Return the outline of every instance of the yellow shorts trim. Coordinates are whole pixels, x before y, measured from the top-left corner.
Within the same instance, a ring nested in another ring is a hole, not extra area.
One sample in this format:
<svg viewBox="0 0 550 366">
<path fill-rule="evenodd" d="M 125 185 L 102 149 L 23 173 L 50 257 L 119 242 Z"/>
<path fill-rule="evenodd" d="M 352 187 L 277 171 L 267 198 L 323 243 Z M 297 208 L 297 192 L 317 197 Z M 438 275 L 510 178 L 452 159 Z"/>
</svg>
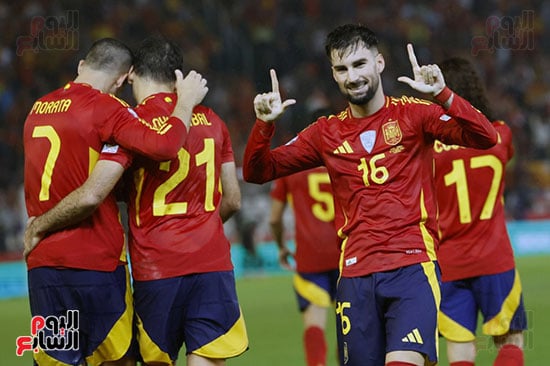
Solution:
<svg viewBox="0 0 550 366">
<path fill-rule="evenodd" d="M 192 352 L 192 353 L 203 357 L 215 359 L 224 359 L 238 356 L 247 350 L 249 344 L 245 322 L 241 310 L 239 318 L 228 332 L 222 335 L 216 339 L 200 348 Z"/>
<path fill-rule="evenodd" d="M 497 336 L 505 334 L 509 331 L 510 323 L 521 302 L 522 287 L 519 274 L 517 270 L 515 270 L 515 274 L 513 286 L 509 294 L 503 302 L 500 312 L 494 317 L 483 324 L 482 328 L 482 332 L 487 335 Z"/>
<path fill-rule="evenodd" d="M 327 308 L 332 306 L 332 302 L 329 293 L 324 289 L 313 282 L 307 280 L 298 274 L 295 274 L 293 278 L 293 285 L 297 293 L 301 296 L 306 299 L 311 303 L 318 306 Z"/>
<path fill-rule="evenodd" d="M 131 290 L 129 270 L 126 266 L 126 288 L 125 297 L 126 309 L 113 326 L 105 339 L 94 352 L 90 356 L 86 357 L 86 362 L 91 366 L 99 366 L 104 362 L 118 360 L 124 356 L 129 349 L 132 340 L 133 316 L 134 312 L 133 305 L 133 299 Z"/>
</svg>

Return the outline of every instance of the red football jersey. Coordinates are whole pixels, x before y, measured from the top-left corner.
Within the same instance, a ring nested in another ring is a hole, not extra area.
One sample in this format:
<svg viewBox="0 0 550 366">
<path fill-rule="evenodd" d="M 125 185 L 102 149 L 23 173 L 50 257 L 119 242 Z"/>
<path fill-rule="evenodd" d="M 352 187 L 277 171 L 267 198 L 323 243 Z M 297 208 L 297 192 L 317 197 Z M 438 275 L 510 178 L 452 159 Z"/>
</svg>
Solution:
<svg viewBox="0 0 550 366">
<path fill-rule="evenodd" d="M 151 160 L 137 157 L 126 179 L 130 196 L 128 201 L 129 209 L 130 233 L 129 245 L 133 275 L 135 280 L 152 280 L 179 276 L 194 273 L 231 270 L 230 244 L 223 231 L 223 224 L 219 214 L 221 195 L 220 177 L 222 164 L 234 161 L 232 148 L 228 130 L 220 118 L 210 108 L 198 106 L 194 109 L 189 135 L 177 158 L 159 163 Z M 156 121 L 162 124 L 172 112 L 176 96 L 172 94 L 159 93 L 145 100 L 135 109 L 140 117 L 147 121 Z"/>
<path fill-rule="evenodd" d="M 300 172 L 274 181 L 271 192 L 271 197 L 283 202 L 289 201 L 294 211 L 295 227 L 295 257 L 297 272 L 319 272 L 338 269 L 340 250 L 340 243 L 335 226 L 335 206 L 329 176 L 325 167 L 320 167 Z"/>
<path fill-rule="evenodd" d="M 258 120 L 254 126 L 245 151 L 243 174 L 248 181 L 259 183 L 324 164 L 329 172 L 335 198 L 342 208 L 346 219 L 342 232 L 345 236 L 342 246 L 343 255 L 340 274 L 345 277 L 356 277 L 422 262 L 434 260 L 437 241 L 436 206 L 433 179 L 432 145 L 435 139 L 467 146 L 486 147 L 496 143 L 496 132 L 487 119 L 462 98 L 455 95 L 451 107 L 446 111 L 440 106 L 427 101 L 409 97 L 395 98 L 387 97 L 385 105 L 375 113 L 365 118 L 354 118 L 348 108 L 336 116 L 322 117 L 301 132 L 293 142 L 270 150 L 270 140 L 275 126 Z"/>
<path fill-rule="evenodd" d="M 131 156 L 115 145 L 106 147 L 100 157 L 105 138 L 100 132 L 103 127 L 118 123 L 128 126 L 130 121 L 136 125 L 137 120 L 121 106 L 121 102 L 114 98 L 84 85 L 70 83 L 65 87 L 48 94 L 35 103 L 26 120 L 24 127 L 25 169 L 24 185 L 27 211 L 29 216 L 37 216 L 52 208 L 63 198 L 84 183 L 99 158 L 113 160 L 126 167 L 131 163 Z M 76 268 L 111 271 L 115 269 L 123 252 L 124 236 L 115 199 L 111 193 L 91 216 L 78 225 L 47 235 L 28 256 L 27 265 L 29 269 L 42 266 Z"/>
<path fill-rule="evenodd" d="M 436 141 L 434 145 L 435 178 L 439 215 L 440 245 L 437 254 L 442 272 L 442 280 L 448 281 L 503 272 L 514 268 L 514 261 L 511 243 L 507 232 L 503 199 L 505 167 L 513 155 L 512 135 L 508 126 L 501 121 L 493 122 L 499 136 L 497 144 L 488 150 L 480 150 L 452 145 L 446 145 Z"/>
</svg>

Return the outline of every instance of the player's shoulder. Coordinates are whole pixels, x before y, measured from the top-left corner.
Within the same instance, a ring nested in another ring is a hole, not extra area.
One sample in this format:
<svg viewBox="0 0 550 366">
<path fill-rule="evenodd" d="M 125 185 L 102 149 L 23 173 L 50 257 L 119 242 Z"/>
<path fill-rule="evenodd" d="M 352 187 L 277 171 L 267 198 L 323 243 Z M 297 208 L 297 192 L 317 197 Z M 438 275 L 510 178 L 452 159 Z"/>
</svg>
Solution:
<svg viewBox="0 0 550 366">
<path fill-rule="evenodd" d="M 213 109 L 205 105 L 199 104 L 200 105 L 196 105 L 193 109 L 193 113 L 196 114 L 202 113 L 203 114 L 209 116 L 216 115 L 216 114 Z"/>
<path fill-rule="evenodd" d="M 174 108 L 177 101 L 177 96 L 173 93 L 157 93 L 147 97 L 138 104 L 135 108 L 136 112 L 143 118 L 150 116 L 162 116 L 164 115 L 169 116 L 172 112 Z"/>
<path fill-rule="evenodd" d="M 491 122 L 494 127 L 500 129 L 505 129 L 510 130 L 510 128 L 508 124 L 504 121 L 502 120 L 498 120 L 498 119 Z"/>
<path fill-rule="evenodd" d="M 508 124 L 505 121 L 501 120 L 495 120 L 491 122 L 493 126 L 497 132 L 498 136 L 498 142 L 500 143 L 505 142 L 507 143 L 512 140 L 512 131 Z"/>
<path fill-rule="evenodd" d="M 104 95 L 103 99 L 107 102 L 109 102 L 116 105 L 120 105 L 121 107 L 128 108 L 131 106 L 125 101 L 113 94 L 109 94 L 111 93 L 107 94 L 102 94 Z"/>
<path fill-rule="evenodd" d="M 224 127 L 225 125 L 224 121 L 221 118 L 213 109 L 204 105 L 200 104 L 194 107 L 193 112 L 191 123 L 192 126 L 217 126 Z"/>
</svg>

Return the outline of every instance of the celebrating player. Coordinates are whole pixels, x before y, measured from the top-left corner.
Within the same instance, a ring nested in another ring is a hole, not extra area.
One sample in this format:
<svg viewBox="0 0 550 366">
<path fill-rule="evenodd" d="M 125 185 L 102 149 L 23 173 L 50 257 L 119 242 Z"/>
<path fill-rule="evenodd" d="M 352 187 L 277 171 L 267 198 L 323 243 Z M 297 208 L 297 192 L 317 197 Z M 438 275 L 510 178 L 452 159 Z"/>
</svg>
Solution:
<svg viewBox="0 0 550 366">
<path fill-rule="evenodd" d="M 131 163 L 131 157 L 116 145 L 103 146 L 104 142 L 119 143 L 155 158 L 165 158 L 177 152 L 187 134 L 183 120 L 189 122 L 194 101 L 191 97 L 180 103 L 164 129 L 159 130 L 141 122 L 132 109 L 108 93 L 116 91 L 126 79 L 132 60 L 131 52 L 125 45 L 113 39 L 103 39 L 96 42 L 78 67 L 78 76 L 74 81 L 36 101 L 26 120 L 24 129 L 25 165 L 25 192 L 27 211 L 31 219 L 25 235 L 25 250 L 28 272 L 29 297 L 32 316 L 63 317 L 70 311 L 78 311 L 78 344 L 71 348 L 53 347 L 38 350 L 33 356 L 39 365 L 78 365 L 86 363 L 91 365 L 108 364 L 126 365 L 133 361 L 125 358 L 131 342 L 133 310 L 124 254 L 124 236 L 115 199 L 109 192 L 116 182 L 104 179 L 106 175 L 119 174 Z M 73 199 L 60 203 L 63 198 L 85 182 L 91 170 L 90 186 L 105 184 L 103 193 L 96 195 L 72 195 Z M 180 93 L 196 84 L 185 82 L 179 75 L 177 86 Z M 57 230 L 67 225 L 72 225 L 63 230 L 50 233 L 40 241 L 47 231 Z M 81 220 L 97 208 L 93 215 L 76 225 Z M 53 333 L 45 336 L 59 337 Z"/>
<path fill-rule="evenodd" d="M 295 251 L 296 273 L 293 281 L 300 311 L 302 312 L 304 328 L 303 337 L 306 360 L 308 366 L 326 365 L 327 344 L 325 337 L 325 327 L 327 319 L 327 310 L 332 308 L 335 298 L 340 250 L 339 245 L 340 241 L 337 235 L 334 222 L 335 216 L 334 202 L 328 174 L 325 167 L 319 167 L 275 180 L 271 192 L 272 204 L 270 221 L 272 232 L 279 249 L 279 262 L 283 268 L 291 269 L 289 258 L 292 254 L 284 240 L 283 215 L 287 202 L 291 202 L 294 213 L 295 227 Z"/>
<path fill-rule="evenodd" d="M 504 122 L 494 119 L 484 92 L 483 85 L 472 64 L 464 58 L 451 58 L 442 62 L 440 66 L 448 85 L 468 100 L 491 120 L 498 134 L 498 143 L 487 151 L 444 144 L 438 141 L 434 144 L 435 178 L 439 213 L 440 246 L 437 254 L 442 272 L 442 292 L 439 331 L 447 339 L 447 354 L 451 366 L 474 366 L 476 354 L 475 336 L 479 311 L 484 316 L 483 333 L 491 335 L 499 351 L 494 366 L 523 366 L 523 331 L 527 326 L 519 274 L 515 268 L 513 252 L 507 232 L 503 200 L 505 166 L 513 156 L 512 133 Z"/>
<path fill-rule="evenodd" d="M 229 133 L 224 123 L 211 109 L 199 105 L 194 109 L 188 138 L 175 159 L 159 162 L 137 156 L 127 176 L 130 235 L 129 246 L 134 282 L 134 295 L 140 352 L 145 364 L 174 364 L 180 349 L 185 342 L 188 366 L 224 365 L 227 358 L 238 356 L 248 349 L 247 333 L 237 298 L 229 241 L 224 234 L 222 219 L 228 219 L 240 206 L 240 192 Z M 160 37 L 150 37 L 143 42 L 136 54 L 133 71 L 129 77 L 136 100 L 141 102 L 135 110 L 143 119 L 164 124 L 171 112 L 178 97 L 172 92 L 175 80 L 170 70 L 183 64 L 182 52 L 177 45 Z M 221 212 L 222 191 L 224 204 Z"/>
<path fill-rule="evenodd" d="M 395 98 L 384 95 L 380 76 L 385 66 L 384 58 L 379 51 L 376 36 L 366 26 L 350 24 L 336 27 L 327 37 L 326 48 L 335 80 L 350 106 L 336 116 L 322 117 L 305 129 L 290 143 L 271 150 L 270 141 L 274 131 L 274 122 L 295 100 L 282 100 L 275 71 L 271 70 L 272 92 L 256 95 L 254 103 L 257 120 L 250 135 L 245 152 L 243 174 L 247 181 L 260 183 L 321 165 L 326 165 L 332 182 L 335 199 L 343 209 L 345 221 L 341 231 L 345 237 L 342 244 L 341 275 L 337 289 L 336 306 L 340 363 L 344 365 L 421 365 L 437 363 L 437 315 L 440 300 L 439 273 L 435 255 L 437 239 L 436 209 L 432 177 L 432 145 L 435 140 L 479 148 L 491 148 L 497 141 L 496 131 L 487 119 L 466 101 L 446 87 L 442 74 L 437 65 L 419 66 L 411 44 L 407 48 L 415 79 L 404 77 L 398 79 L 419 91 L 432 95 L 441 105 L 410 97 Z"/>
</svg>

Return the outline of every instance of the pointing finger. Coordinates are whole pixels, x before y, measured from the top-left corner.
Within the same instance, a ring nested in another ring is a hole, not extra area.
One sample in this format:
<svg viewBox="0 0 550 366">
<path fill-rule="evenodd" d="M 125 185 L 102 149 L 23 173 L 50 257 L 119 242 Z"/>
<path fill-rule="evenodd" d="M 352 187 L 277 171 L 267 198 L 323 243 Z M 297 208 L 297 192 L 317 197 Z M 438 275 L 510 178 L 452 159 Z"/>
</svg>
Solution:
<svg viewBox="0 0 550 366">
<path fill-rule="evenodd" d="M 279 85 L 277 77 L 276 72 L 273 68 L 272 70 L 271 68 L 270 73 L 272 85 L 272 92 L 278 94 L 279 92 Z"/>
<path fill-rule="evenodd" d="M 412 66 L 413 70 L 415 70 L 419 68 L 419 66 L 412 44 L 408 43 L 410 44 L 407 44 L 407 49 L 410 62 Z"/>
</svg>

